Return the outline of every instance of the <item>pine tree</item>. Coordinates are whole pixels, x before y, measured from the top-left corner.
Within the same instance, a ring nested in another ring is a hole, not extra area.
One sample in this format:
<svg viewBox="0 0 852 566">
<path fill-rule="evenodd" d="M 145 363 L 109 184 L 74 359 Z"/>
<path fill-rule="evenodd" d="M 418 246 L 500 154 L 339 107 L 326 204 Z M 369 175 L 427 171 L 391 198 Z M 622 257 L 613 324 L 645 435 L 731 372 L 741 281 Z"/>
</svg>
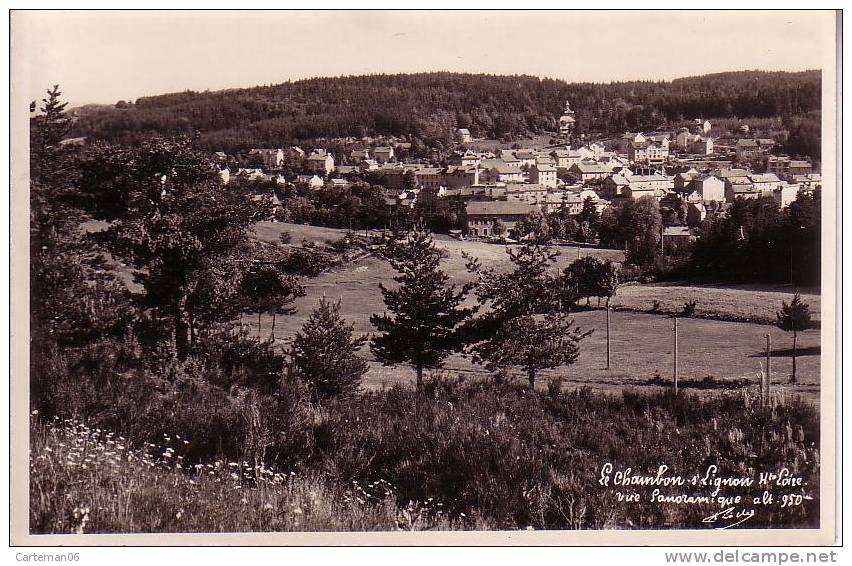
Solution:
<svg viewBox="0 0 852 566">
<path fill-rule="evenodd" d="M 386 253 L 387 260 L 399 274 L 393 278 L 400 285 L 395 290 L 380 286 L 388 313 L 372 315 L 370 320 L 382 334 L 374 337 L 370 349 L 383 364 L 409 363 L 416 369 L 418 390 L 422 385 L 424 368 L 439 368 L 451 352 L 461 349 L 457 328 L 475 311 L 461 306 L 470 287 L 466 285 L 457 291 L 456 286 L 448 284 L 449 278 L 439 267 L 443 254 L 435 245 L 428 232 L 419 229 L 410 233 L 402 240 L 394 239 L 389 242 Z"/>
<path fill-rule="evenodd" d="M 60 142 L 68 132 L 70 120 L 63 110 L 68 104 L 60 100 L 61 93 L 58 86 L 54 86 L 42 101 L 41 113 L 32 117 L 30 123 L 30 264 L 31 320 L 34 349 L 46 337 L 63 345 L 84 343 L 105 335 L 121 333 L 133 314 L 126 286 L 118 281 L 101 252 L 90 238 L 85 237 L 79 226 L 88 218 L 81 208 L 79 158 L 80 149 L 75 146 L 63 146 Z"/>
<path fill-rule="evenodd" d="M 483 269 L 477 260 L 468 257 L 468 269 L 479 277 L 475 292 L 481 303 L 489 305 L 490 309 L 465 327 L 466 341 L 473 344 L 470 350 L 473 360 L 491 370 L 511 366 L 519 366 L 526 374 L 532 388 L 539 370 L 574 363 L 579 353 L 579 341 L 592 332 L 583 332 L 557 308 L 558 294 L 558 282 L 549 272 L 559 254 L 549 247 L 531 240 L 516 250 L 506 249 L 514 268 L 508 272 L 498 272 L 493 269 Z"/>
<path fill-rule="evenodd" d="M 31 129 L 31 150 L 37 155 L 59 147 L 59 143 L 68 133 L 71 127 L 71 120 L 65 113 L 65 109 L 68 103 L 60 101 L 61 93 L 57 84 L 47 91 L 47 98 L 42 99 L 41 115 L 33 117 L 35 127 Z M 34 107 L 31 103 L 30 110 L 35 111 Z"/>
<path fill-rule="evenodd" d="M 353 332 L 354 326 L 347 323 L 340 315 L 340 301 L 331 304 L 324 296 L 293 340 L 293 361 L 299 377 L 310 385 L 315 396 L 319 398 L 328 398 L 351 394 L 357 391 L 362 377 L 368 369 L 368 362 L 357 353 L 368 340 L 367 336 L 354 337 Z"/>
<path fill-rule="evenodd" d="M 592 331 L 583 331 L 575 325 L 573 321 L 561 313 L 554 312 L 541 316 L 527 315 L 505 320 L 499 327 L 493 338 L 484 342 L 475 349 L 474 360 L 478 363 L 484 363 L 489 370 L 510 366 L 518 366 L 526 373 L 530 388 L 534 387 L 538 371 L 542 369 L 550 369 L 574 363 L 579 355 L 579 342 Z"/>
<path fill-rule="evenodd" d="M 191 331 L 198 321 L 190 307 L 201 302 L 192 299 L 200 288 L 209 289 L 208 282 L 227 261 L 245 262 L 238 252 L 247 245 L 251 225 L 268 217 L 271 210 L 269 201 L 257 201 L 251 195 L 224 189 L 214 165 L 186 139 L 171 141 L 154 138 L 137 147 L 123 148 L 109 146 L 94 148 L 86 169 L 86 193 L 99 218 L 110 222 L 109 228 L 97 235 L 114 256 L 135 268 L 134 278 L 145 287 L 145 303 L 160 317 L 171 334 L 175 352 L 182 361 L 190 353 Z M 218 288 L 236 295 L 237 285 Z"/>
<path fill-rule="evenodd" d="M 293 301 L 298 297 L 304 296 L 305 292 L 303 288 L 295 277 L 282 272 L 276 265 L 261 261 L 253 263 L 243 275 L 240 287 L 245 312 L 254 313 L 258 315 L 258 337 L 260 337 L 260 323 L 262 313 L 269 313 L 272 317 L 272 326 L 270 336 L 274 341 L 275 331 L 275 324 L 277 315 L 287 315 L 295 313 L 295 309 L 292 305 Z"/>
<path fill-rule="evenodd" d="M 467 269 L 477 276 L 478 282 L 474 291 L 481 303 L 490 302 L 494 310 L 507 317 L 548 312 L 556 302 L 556 281 L 549 273 L 559 254 L 548 245 L 541 244 L 534 240 L 530 240 L 515 249 L 507 247 L 506 251 L 513 266 L 511 271 L 503 273 L 492 269 L 483 269 L 478 259 L 463 253 L 463 257 L 467 260 Z"/>
<path fill-rule="evenodd" d="M 792 372 L 790 383 L 794 383 L 797 381 L 796 376 L 797 337 L 798 332 L 803 331 L 809 328 L 811 323 L 811 314 L 809 309 L 809 305 L 801 301 L 800 295 L 797 292 L 790 303 L 782 301 L 782 309 L 776 313 L 777 319 L 777 326 L 782 330 L 793 333 L 792 364 Z"/>
</svg>

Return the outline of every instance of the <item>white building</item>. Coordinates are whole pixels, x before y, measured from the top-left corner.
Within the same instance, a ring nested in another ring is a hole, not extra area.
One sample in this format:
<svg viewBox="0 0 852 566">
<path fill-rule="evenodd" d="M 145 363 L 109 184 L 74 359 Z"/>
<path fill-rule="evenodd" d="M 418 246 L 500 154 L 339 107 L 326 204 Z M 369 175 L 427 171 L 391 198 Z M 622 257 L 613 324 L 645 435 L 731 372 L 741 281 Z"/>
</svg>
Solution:
<svg viewBox="0 0 852 566">
<path fill-rule="evenodd" d="M 557 188 L 557 171 L 555 167 L 547 165 L 542 165 L 536 164 L 529 169 L 530 182 L 534 184 L 540 184 L 547 187 L 553 188 Z"/>
</svg>

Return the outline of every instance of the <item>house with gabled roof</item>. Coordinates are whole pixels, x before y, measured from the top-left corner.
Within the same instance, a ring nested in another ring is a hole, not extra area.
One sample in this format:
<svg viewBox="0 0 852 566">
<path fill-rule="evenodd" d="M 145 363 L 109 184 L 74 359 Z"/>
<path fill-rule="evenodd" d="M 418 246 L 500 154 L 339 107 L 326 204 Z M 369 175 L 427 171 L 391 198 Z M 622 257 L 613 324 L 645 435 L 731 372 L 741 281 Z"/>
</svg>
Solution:
<svg viewBox="0 0 852 566">
<path fill-rule="evenodd" d="M 500 161 L 489 163 L 489 167 L 483 171 L 483 180 L 490 182 L 501 182 L 505 183 L 514 182 L 523 182 L 525 179 L 525 175 L 521 168 L 510 166 Z"/>
<path fill-rule="evenodd" d="M 297 176 L 297 183 L 305 186 L 311 189 L 318 189 L 324 187 L 323 179 L 315 174 L 311 175 L 307 174 L 301 174 Z"/>
<path fill-rule="evenodd" d="M 249 156 L 260 160 L 261 163 L 266 167 L 272 169 L 279 168 L 283 164 L 284 158 L 284 153 L 283 149 L 251 149 L 249 152 Z"/>
<path fill-rule="evenodd" d="M 394 149 L 391 147 L 385 146 L 381 146 L 373 149 L 372 153 L 373 157 L 379 164 L 383 164 L 391 161 L 394 157 Z"/>
<path fill-rule="evenodd" d="M 353 149 L 350 155 L 350 159 L 355 163 L 359 163 L 371 158 L 370 157 L 370 149 Z"/>
<path fill-rule="evenodd" d="M 689 196 L 697 195 L 701 202 L 708 202 L 712 201 L 721 202 L 725 201 L 725 182 L 717 177 L 713 176 L 700 176 L 691 180 L 688 189 Z M 694 197 L 689 200 L 696 200 Z"/>
<path fill-rule="evenodd" d="M 489 237 L 494 235 L 493 231 L 495 223 L 499 220 L 507 232 L 534 211 L 540 210 L 538 206 L 528 204 L 524 202 L 496 201 L 471 201 L 466 204 L 465 213 L 468 234 L 475 237 Z"/>
<path fill-rule="evenodd" d="M 539 184 L 553 188 L 557 187 L 557 172 L 556 168 L 550 165 L 538 164 L 534 164 L 529 171 L 530 183 Z"/>
<path fill-rule="evenodd" d="M 783 182 L 772 191 L 771 195 L 774 201 L 778 204 L 780 208 L 784 208 L 790 205 L 797 197 L 801 189 L 800 184 Z"/>
<path fill-rule="evenodd" d="M 769 194 L 781 185 L 781 180 L 773 173 L 765 173 L 763 174 L 753 174 L 749 175 L 749 179 L 756 190 L 763 194 Z"/>
<path fill-rule="evenodd" d="M 755 188 L 751 180 L 747 175 L 742 177 L 729 177 L 725 179 L 725 197 L 727 202 L 734 202 L 737 198 L 752 199 L 758 199 L 761 195 L 761 191 Z"/>
<path fill-rule="evenodd" d="M 569 168 L 569 175 L 578 180 L 584 183 L 604 179 L 610 175 L 610 169 L 606 166 L 594 161 L 587 160 L 576 163 Z"/>
<path fill-rule="evenodd" d="M 323 175 L 329 175 L 334 169 L 334 160 L 332 156 L 324 150 L 316 150 L 306 159 L 306 167 L 311 172 Z"/>
</svg>

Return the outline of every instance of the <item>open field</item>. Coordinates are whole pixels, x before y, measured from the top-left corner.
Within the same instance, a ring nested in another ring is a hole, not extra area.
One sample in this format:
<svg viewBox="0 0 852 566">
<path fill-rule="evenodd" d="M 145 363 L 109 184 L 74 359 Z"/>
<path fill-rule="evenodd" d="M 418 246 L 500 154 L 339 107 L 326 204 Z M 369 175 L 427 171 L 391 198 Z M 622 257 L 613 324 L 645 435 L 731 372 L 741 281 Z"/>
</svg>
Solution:
<svg viewBox="0 0 852 566">
<path fill-rule="evenodd" d="M 578 312 L 575 319 L 581 327 L 595 330 L 582 344 L 580 359 L 572 366 L 543 373 L 540 384 L 543 388 L 548 376 L 561 376 L 565 387 L 589 386 L 596 389 L 619 390 L 625 387 L 652 388 L 645 384 L 657 374 L 666 380 L 672 376 L 672 320 L 664 315 L 625 311 L 611 313 L 611 371 L 605 369 L 606 336 L 604 310 Z M 699 380 L 711 375 L 718 379 L 749 379 L 757 385 L 766 333 L 771 334 L 773 349 L 787 351 L 791 346 L 791 336 L 769 325 L 694 318 L 679 320 L 679 378 Z M 378 283 L 390 283 L 394 272 L 386 263 L 374 257 L 368 257 L 306 282 L 307 295 L 296 302 L 297 314 L 277 320 L 276 337 L 284 342 L 299 329 L 321 296 L 342 300 L 342 316 L 355 324 L 356 331 L 366 333 L 374 331 L 368 316 L 384 310 Z M 790 294 L 780 289 L 760 290 L 756 287 L 724 288 L 659 284 L 622 287 L 614 302 L 616 306 L 648 310 L 654 298 L 660 300 L 664 310 L 679 311 L 685 300 L 696 300 L 698 310 L 740 316 L 754 312 L 768 318 Z M 819 392 L 819 331 L 813 330 L 800 334 L 797 367 L 799 383 L 793 387 L 786 384 L 792 365 L 789 353 L 779 352 L 772 359 L 773 381 L 786 391 L 817 399 Z M 438 237 L 437 244 L 449 253 L 442 267 L 458 283 L 470 280 L 460 253 L 465 250 L 480 257 L 484 265 L 499 265 L 507 260 L 502 246 Z M 323 241 L 339 237 L 343 231 L 285 224 L 262 224 L 256 229 L 263 240 L 275 241 L 282 230 L 291 231 L 294 242 L 306 237 Z M 371 368 L 365 379 L 365 386 L 372 389 L 413 379 L 413 372 L 407 367 L 385 367 L 371 360 Z M 482 369 L 460 356 L 452 356 L 444 371 L 484 377 Z M 620 259 L 620 252 L 612 250 L 580 249 L 583 254 L 591 253 L 611 259 Z M 575 260 L 576 248 L 566 248 L 559 259 L 560 267 Z M 818 313 L 819 295 L 806 294 L 805 298 Z M 261 335 L 269 335 L 271 320 L 264 318 L 261 323 Z"/>
<path fill-rule="evenodd" d="M 790 300 L 793 290 L 787 286 L 748 285 L 723 286 L 661 282 L 621 286 L 612 301 L 611 324 L 611 370 L 605 370 L 605 311 L 597 310 L 577 312 L 576 323 L 595 332 L 582 343 L 580 359 L 573 366 L 542 373 L 541 388 L 549 377 L 561 376 L 565 387 L 589 386 L 600 390 L 619 390 L 624 387 L 657 388 L 646 383 L 658 373 L 665 380 L 672 376 L 672 342 L 670 313 L 679 312 L 686 301 L 696 300 L 696 318 L 681 320 L 679 338 L 679 378 L 699 380 L 711 375 L 718 379 L 758 381 L 766 333 L 771 334 L 773 349 L 780 350 L 772 359 L 773 380 L 785 390 L 815 399 L 819 397 L 819 330 L 811 330 L 800 334 L 797 367 L 800 382 L 794 386 L 785 384 L 793 366 L 790 355 L 791 337 L 770 324 L 782 300 Z M 283 344 L 294 335 L 322 295 L 342 300 L 342 316 L 355 324 L 356 332 L 369 333 L 375 330 L 369 322 L 369 316 L 384 310 L 378 283 L 392 283 L 393 271 L 387 263 L 375 257 L 367 257 L 305 282 L 306 296 L 296 300 L 297 313 L 288 317 L 277 317 L 276 338 Z M 448 253 L 441 267 L 458 285 L 470 281 L 462 251 L 475 255 L 486 266 L 507 265 L 507 257 L 503 246 L 436 235 L 436 244 Z M 323 244 L 340 238 L 346 230 L 294 224 L 263 222 L 254 227 L 258 240 L 277 242 L 282 231 L 290 232 L 294 244 L 305 239 Z M 406 367 L 385 367 L 374 361 L 365 347 L 364 353 L 370 358 L 370 370 L 365 378 L 365 387 L 373 389 L 413 379 L 413 372 Z M 624 260 L 622 251 L 562 246 L 557 264 L 560 269 L 574 261 L 578 253 L 619 261 Z M 488 375 L 483 369 L 461 356 L 452 356 L 443 371 L 481 377 Z M 813 289 L 802 289 L 801 294 L 819 320 L 820 296 Z M 271 317 L 262 317 L 260 334 L 265 337 L 271 332 Z M 648 314 L 654 300 L 660 301 L 660 314 Z M 252 316 L 244 320 L 255 329 Z"/>
<path fill-rule="evenodd" d="M 788 285 L 779 285 L 773 286 L 759 285 L 724 286 L 701 284 L 688 284 L 676 282 L 660 282 L 651 284 L 621 286 L 611 303 L 613 308 L 640 311 L 647 311 L 652 308 L 654 300 L 659 301 L 662 313 L 677 313 L 681 311 L 685 302 L 696 301 L 696 316 L 704 318 L 717 318 L 721 320 L 734 320 L 764 324 L 774 324 L 776 317 L 776 311 L 780 309 L 782 301 L 790 301 L 795 292 L 799 292 L 805 302 L 809 304 L 815 321 L 820 320 L 820 295 L 815 289 L 796 289 Z"/>
</svg>

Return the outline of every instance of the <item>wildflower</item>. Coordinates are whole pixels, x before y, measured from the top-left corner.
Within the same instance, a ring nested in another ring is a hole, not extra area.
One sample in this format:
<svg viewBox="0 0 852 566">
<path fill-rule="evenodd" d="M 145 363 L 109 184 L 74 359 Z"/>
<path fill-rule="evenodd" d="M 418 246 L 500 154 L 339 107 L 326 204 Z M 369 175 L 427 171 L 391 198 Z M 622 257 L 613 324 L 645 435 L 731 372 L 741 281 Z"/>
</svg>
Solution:
<svg viewBox="0 0 852 566">
<path fill-rule="evenodd" d="M 184 511 L 181 507 L 179 510 L 176 515 L 176 519 L 179 520 L 182 518 Z"/>
<path fill-rule="evenodd" d="M 273 507 L 271 503 L 267 502 L 263 507 L 264 510 L 273 510 Z"/>
</svg>

